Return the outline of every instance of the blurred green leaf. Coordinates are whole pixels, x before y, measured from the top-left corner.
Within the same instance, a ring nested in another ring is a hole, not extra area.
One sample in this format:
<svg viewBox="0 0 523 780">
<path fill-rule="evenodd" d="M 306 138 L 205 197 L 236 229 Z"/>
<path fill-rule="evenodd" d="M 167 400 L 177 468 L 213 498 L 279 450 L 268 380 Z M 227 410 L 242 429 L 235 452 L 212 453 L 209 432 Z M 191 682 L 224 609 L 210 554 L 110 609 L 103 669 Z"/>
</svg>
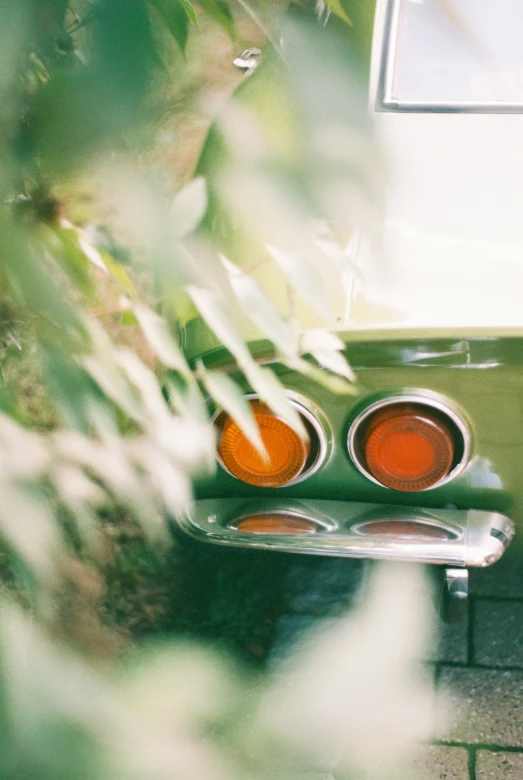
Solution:
<svg viewBox="0 0 523 780">
<path fill-rule="evenodd" d="M 36 322 L 40 334 L 49 338 L 56 338 L 56 333 L 59 329 L 64 348 L 70 348 L 81 340 L 84 334 L 81 315 L 73 302 L 66 285 L 61 282 L 53 263 L 63 261 L 70 274 L 82 283 L 89 291 L 89 283 L 84 273 L 86 266 L 86 259 L 78 255 L 73 246 L 68 260 L 64 260 L 63 245 L 59 239 L 56 245 L 58 250 L 56 259 L 45 252 L 46 240 L 52 234 L 40 233 L 31 226 L 30 230 L 23 231 L 22 227 L 13 221 L 0 217 L 0 253 L 2 258 L 1 273 L 4 279 L 5 289 L 17 304 L 31 313 Z"/>
<path fill-rule="evenodd" d="M 344 21 L 349 25 L 352 26 L 353 24 L 344 8 L 342 4 L 342 0 L 326 0 L 326 5 L 330 8 L 332 12 Z"/>
<path fill-rule="evenodd" d="M 94 282 L 91 272 L 90 260 L 80 243 L 79 235 L 75 229 L 62 227 L 58 225 L 42 226 L 42 235 L 54 257 L 59 263 L 68 276 L 74 288 L 78 289 L 89 300 L 93 299 L 95 288 Z"/>
<path fill-rule="evenodd" d="M 101 256 L 109 272 L 120 282 L 122 286 L 129 294 L 134 301 L 138 300 L 138 295 L 129 275 L 124 267 L 119 263 L 110 255 L 104 252 L 103 252 Z"/>
<path fill-rule="evenodd" d="M 198 20 L 193 4 L 188 0 L 180 0 L 180 3 L 183 7 L 189 19 L 195 26 L 198 30 L 199 25 L 198 24 Z"/>
<path fill-rule="evenodd" d="M 228 3 L 224 0 L 200 0 L 199 4 L 209 15 L 223 27 L 230 37 L 234 39 L 236 34 L 235 30 L 233 17 Z"/>
<path fill-rule="evenodd" d="M 194 12 L 189 3 L 181 0 L 151 0 L 153 7 L 155 7 L 163 19 L 167 27 L 183 53 L 185 51 L 189 33 L 189 29 L 191 18 L 189 14 L 189 7 Z"/>
<path fill-rule="evenodd" d="M 135 314 L 131 308 L 126 308 L 122 313 L 120 319 L 120 323 L 124 326 L 135 326 L 139 324 Z"/>
<path fill-rule="evenodd" d="M 89 398 L 92 394 L 92 383 L 83 367 L 75 363 L 68 354 L 55 346 L 49 345 L 43 345 L 41 349 L 44 373 L 45 378 L 51 396 L 58 407 L 64 424 L 85 434 L 89 433 L 90 426 L 89 403 Z"/>
</svg>

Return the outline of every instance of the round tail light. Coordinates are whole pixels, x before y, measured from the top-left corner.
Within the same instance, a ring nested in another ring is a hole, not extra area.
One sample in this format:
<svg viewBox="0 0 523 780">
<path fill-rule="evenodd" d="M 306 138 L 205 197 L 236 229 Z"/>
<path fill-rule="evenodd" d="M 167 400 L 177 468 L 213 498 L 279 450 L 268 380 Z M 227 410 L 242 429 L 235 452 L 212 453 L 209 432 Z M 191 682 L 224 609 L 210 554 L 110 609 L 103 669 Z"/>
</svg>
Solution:
<svg viewBox="0 0 523 780">
<path fill-rule="evenodd" d="M 349 436 L 349 447 L 356 465 L 368 476 L 383 486 L 403 492 L 421 491 L 435 486 L 447 479 L 464 459 L 465 441 L 463 430 L 458 424 L 454 415 L 426 403 L 408 401 L 401 399 L 382 402 L 368 409 L 355 421 Z"/>
<path fill-rule="evenodd" d="M 317 423 L 312 416 L 299 408 L 305 426 L 309 435 L 309 440 L 305 441 L 283 420 L 274 414 L 266 404 L 256 399 L 249 401 L 257 422 L 266 452 L 266 458 L 253 446 L 233 419 L 223 411 L 215 421 L 219 434 L 217 451 L 218 459 L 228 472 L 240 480 L 251 485 L 268 488 L 280 487 L 291 483 L 309 473 L 318 466 L 323 453 L 322 444 Z"/>
</svg>

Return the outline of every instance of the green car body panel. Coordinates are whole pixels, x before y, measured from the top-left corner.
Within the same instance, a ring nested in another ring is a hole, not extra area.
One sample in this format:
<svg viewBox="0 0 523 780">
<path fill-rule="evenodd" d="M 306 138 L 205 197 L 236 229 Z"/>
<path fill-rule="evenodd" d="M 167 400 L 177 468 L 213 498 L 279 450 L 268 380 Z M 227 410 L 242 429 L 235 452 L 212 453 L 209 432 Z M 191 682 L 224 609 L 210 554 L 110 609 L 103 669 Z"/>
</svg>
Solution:
<svg viewBox="0 0 523 780">
<path fill-rule="evenodd" d="M 278 363 L 269 345 L 251 323 L 245 320 L 243 333 L 256 360 L 270 364 L 287 390 L 316 412 L 327 439 L 327 456 L 318 470 L 299 483 L 267 490 L 244 484 L 217 465 L 215 473 L 196 480 L 196 498 L 308 498 L 398 506 L 489 510 L 507 515 L 523 530 L 523 308 L 519 301 L 523 270 L 517 251 L 523 252 L 523 219 L 517 217 L 506 193 L 501 196 L 504 212 L 497 208 L 494 184 L 506 151 L 494 146 L 491 157 L 479 153 L 498 134 L 510 137 L 513 146 L 512 169 L 504 168 L 512 200 L 523 192 L 523 143 L 517 149 L 514 140 L 523 137 L 523 116 L 470 116 L 382 112 L 378 106 L 379 79 L 388 1 L 378 1 L 371 73 L 371 115 L 378 137 L 383 137 L 386 154 L 404 171 L 407 184 L 390 184 L 383 227 L 386 270 L 382 281 L 364 247 L 360 254 L 364 283 L 355 287 L 348 314 L 342 294 L 336 302 L 335 325 L 346 346 L 345 355 L 357 378 L 354 395 L 336 395 Z M 346 444 L 350 423 L 362 408 L 379 398 L 407 392 L 440 399 L 460 414 L 470 435 L 470 452 L 463 470 L 447 483 L 421 492 L 406 493 L 386 488 L 368 479 L 352 461 Z M 254 267 L 253 275 L 280 305 L 285 285 L 277 268 L 268 262 L 256 269 L 257 249 L 234 229 L 234 218 L 221 207 L 214 185 L 227 153 L 218 127 L 209 134 L 199 167 L 209 180 L 210 206 L 204 229 L 212 231 L 214 240 L 238 265 Z M 282 156 L 292 149 L 292 119 L 280 94 L 281 70 L 270 61 L 242 83 L 237 97 L 263 117 L 282 119 L 276 123 L 290 131 L 274 138 Z M 189 360 L 203 359 L 207 366 L 224 369 L 244 383 L 231 357 L 196 314 L 188 308 L 184 329 L 185 349 Z M 467 175 L 479 164 L 487 185 L 475 217 L 472 213 L 479 198 L 476 179 L 469 181 L 470 197 L 458 161 Z M 299 311 L 301 326 L 311 328 L 325 325 L 305 304 Z M 435 139 L 444 144 L 448 160 L 434 164 Z M 456 210 L 466 197 L 462 227 L 456 220 Z M 427 193 L 425 212 L 419 205 L 420 194 Z M 448 198 L 443 191 L 445 165 Z M 466 149 L 471 132 L 478 134 Z M 491 221 L 484 219 L 489 206 Z"/>
<path fill-rule="evenodd" d="M 300 375 L 276 363 L 272 365 L 286 388 L 304 399 L 308 406 L 321 410 L 320 419 L 328 438 L 328 455 L 321 467 L 305 481 L 291 486 L 272 489 L 262 489 L 244 484 L 219 467 L 214 475 L 196 483 L 196 496 L 200 498 L 239 496 L 305 497 L 437 508 L 452 505 L 461 509 L 483 509 L 506 513 L 523 529 L 523 493 L 521 489 L 521 472 L 523 461 L 523 336 L 502 334 L 486 336 L 472 330 L 467 334 L 387 333 L 360 333 L 347 336 L 346 355 L 357 375 L 357 393 L 353 396 L 339 396 L 307 381 Z M 350 423 L 361 407 L 383 395 L 393 395 L 407 390 L 420 394 L 436 394 L 458 409 L 469 428 L 471 436 L 471 451 L 468 463 L 462 472 L 447 484 L 417 493 L 406 493 L 379 486 L 366 478 L 351 461 L 347 447 L 347 435 Z M 209 366 L 226 368 L 232 364 L 226 350 L 216 348 L 200 354 Z M 253 343 L 253 353 L 263 360 L 271 357 L 267 342 Z"/>
</svg>

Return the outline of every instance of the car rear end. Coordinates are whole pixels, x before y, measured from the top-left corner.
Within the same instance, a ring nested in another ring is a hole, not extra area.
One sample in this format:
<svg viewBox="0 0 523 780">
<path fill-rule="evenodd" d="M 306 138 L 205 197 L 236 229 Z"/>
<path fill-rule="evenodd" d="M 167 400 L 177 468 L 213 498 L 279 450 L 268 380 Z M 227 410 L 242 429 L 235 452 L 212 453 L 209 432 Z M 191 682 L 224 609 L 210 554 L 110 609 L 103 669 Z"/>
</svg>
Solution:
<svg viewBox="0 0 523 780">
<path fill-rule="evenodd" d="M 199 319 L 186 327 L 188 356 L 230 373 L 242 387 L 259 422 L 265 444 L 276 447 L 265 459 L 250 449 L 223 410 L 214 410 L 217 446 L 215 474 L 197 482 L 194 510 L 178 523 L 195 538 L 216 543 L 333 556 L 417 561 L 447 566 L 449 581 L 464 591 L 467 567 L 485 567 L 498 560 L 523 522 L 523 311 L 520 304 L 523 279 L 523 221 L 521 217 L 523 170 L 523 88 L 494 69 L 494 82 L 481 86 L 486 61 L 462 67 L 461 47 L 472 46 L 465 29 L 447 16 L 433 25 L 430 15 L 443 10 L 405 0 L 378 0 L 376 17 L 370 99 L 373 124 L 389 167 L 385 211 L 381 229 L 382 263 L 373 260 L 363 239 L 358 244 L 349 306 L 336 316 L 348 363 L 357 376 L 354 395 L 337 395 L 278 362 L 269 344 L 252 335 L 249 348 L 258 361 L 274 369 L 302 420 L 309 438 L 305 444 L 270 413 Z M 506 58 L 503 37 L 511 27 L 510 0 L 495 12 L 501 24 L 473 26 L 473 36 L 497 35 L 494 54 L 502 59 L 500 67 L 520 73 L 519 63 Z M 461 0 L 458 9 L 466 22 L 472 8 L 469 0 Z M 441 95 L 441 84 L 454 90 L 450 96 Z"/>
</svg>

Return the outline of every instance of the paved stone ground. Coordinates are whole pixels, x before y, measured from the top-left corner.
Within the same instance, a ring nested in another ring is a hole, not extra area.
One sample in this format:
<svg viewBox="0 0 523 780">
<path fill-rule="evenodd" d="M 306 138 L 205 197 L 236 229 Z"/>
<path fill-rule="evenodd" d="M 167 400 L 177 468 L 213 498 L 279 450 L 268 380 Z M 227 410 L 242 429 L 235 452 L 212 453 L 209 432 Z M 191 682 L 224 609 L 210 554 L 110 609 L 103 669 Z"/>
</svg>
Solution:
<svg viewBox="0 0 523 780">
<path fill-rule="evenodd" d="M 413 768 L 417 780 L 504 780 L 508 778 L 523 780 L 523 556 L 506 557 L 488 570 L 471 572 L 470 593 L 465 619 L 457 624 L 439 624 L 440 642 L 428 662 L 435 668 L 435 687 L 436 732 L 434 744 L 421 749 Z M 350 594 L 356 590 L 363 571 L 343 560 L 317 561 L 305 558 L 290 569 L 284 588 L 284 611 L 279 620 L 272 652 L 278 659 L 278 647 L 286 649 L 292 639 L 308 628 L 319 615 L 334 614 L 345 607 Z"/>
<path fill-rule="evenodd" d="M 501 562 L 485 570 L 471 572 L 471 590 L 465 620 L 455 624 L 440 623 L 440 642 L 427 662 L 434 672 L 436 728 L 434 744 L 421 749 L 411 775 L 415 780 L 523 780 L 523 552 L 510 549 Z M 193 626 L 198 615 L 206 636 L 213 636 L 264 664 L 278 661 L 297 637 L 317 621 L 343 613 L 358 595 L 360 583 L 365 581 L 365 563 L 346 559 L 289 556 L 278 553 L 219 549 L 208 545 L 195 547 L 190 582 L 201 584 L 187 620 Z M 451 718 L 442 716 L 445 709 Z"/>
<path fill-rule="evenodd" d="M 436 737 L 441 747 L 446 747 L 448 763 L 437 777 L 458 778 L 462 780 L 504 780 L 508 778 L 523 780 L 523 556 L 507 556 L 488 570 L 471 572 L 471 592 L 466 625 L 448 626 L 439 656 L 435 659 L 438 715 L 450 703 L 450 720 L 439 717 Z M 455 774 L 456 758 L 465 750 L 469 755 L 468 765 Z"/>
</svg>

